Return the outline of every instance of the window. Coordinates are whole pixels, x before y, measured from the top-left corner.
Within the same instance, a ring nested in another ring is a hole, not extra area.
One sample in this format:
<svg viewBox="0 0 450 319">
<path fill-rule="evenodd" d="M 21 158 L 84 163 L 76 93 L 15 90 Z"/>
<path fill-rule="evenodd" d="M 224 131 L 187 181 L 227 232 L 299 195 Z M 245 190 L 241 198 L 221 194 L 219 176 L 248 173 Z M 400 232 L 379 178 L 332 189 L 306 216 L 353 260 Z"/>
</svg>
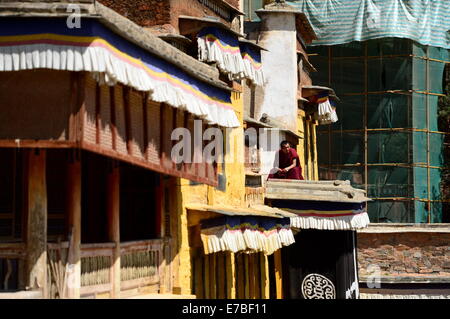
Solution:
<svg viewBox="0 0 450 319">
<path fill-rule="evenodd" d="M 264 0 L 244 0 L 244 11 L 246 15 L 245 18 L 246 21 L 258 21 L 260 20 L 255 11 L 264 7 Z"/>
</svg>

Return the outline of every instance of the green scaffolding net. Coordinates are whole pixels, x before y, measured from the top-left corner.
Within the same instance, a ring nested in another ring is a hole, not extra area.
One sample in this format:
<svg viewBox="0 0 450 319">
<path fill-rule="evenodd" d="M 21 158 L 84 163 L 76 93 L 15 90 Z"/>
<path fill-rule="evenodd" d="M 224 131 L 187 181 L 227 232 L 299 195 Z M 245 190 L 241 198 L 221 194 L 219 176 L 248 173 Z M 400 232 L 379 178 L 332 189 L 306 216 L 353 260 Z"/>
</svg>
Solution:
<svg viewBox="0 0 450 319">
<path fill-rule="evenodd" d="M 371 222 L 436 223 L 446 221 L 448 204 L 442 194 L 442 173 L 444 165 L 444 142 L 446 133 L 439 131 L 438 118 L 439 97 L 443 95 L 445 65 L 450 62 L 449 50 L 424 46 L 408 39 L 385 38 L 332 46 L 310 47 L 310 61 L 318 71 L 312 74 L 314 84 L 332 87 L 340 99 L 337 109 L 339 121 L 334 124 L 318 126 L 318 151 L 320 179 L 348 179 L 355 187 L 366 189 L 373 201 L 367 205 Z"/>
</svg>

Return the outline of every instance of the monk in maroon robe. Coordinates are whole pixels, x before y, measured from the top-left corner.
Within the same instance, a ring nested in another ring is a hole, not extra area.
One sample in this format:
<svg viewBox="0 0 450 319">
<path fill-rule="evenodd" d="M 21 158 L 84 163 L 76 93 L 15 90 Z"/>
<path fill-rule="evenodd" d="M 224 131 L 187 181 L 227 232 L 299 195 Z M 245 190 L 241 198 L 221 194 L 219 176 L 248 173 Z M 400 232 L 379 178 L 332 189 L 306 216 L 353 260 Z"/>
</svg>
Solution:
<svg viewBox="0 0 450 319">
<path fill-rule="evenodd" d="M 279 159 L 279 167 L 277 172 L 273 174 L 270 174 L 268 178 L 287 179 L 294 179 L 303 180 L 302 171 L 300 164 L 300 160 L 298 155 L 295 149 L 291 148 L 289 142 L 284 141 L 280 143 L 281 148 L 278 153 Z"/>
</svg>

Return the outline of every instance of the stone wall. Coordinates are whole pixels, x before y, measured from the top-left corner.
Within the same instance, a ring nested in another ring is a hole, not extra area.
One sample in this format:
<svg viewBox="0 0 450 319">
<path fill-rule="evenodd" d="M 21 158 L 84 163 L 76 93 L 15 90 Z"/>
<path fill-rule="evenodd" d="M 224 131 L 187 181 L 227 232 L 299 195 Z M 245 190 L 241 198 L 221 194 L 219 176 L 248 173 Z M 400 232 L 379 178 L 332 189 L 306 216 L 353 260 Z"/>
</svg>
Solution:
<svg viewBox="0 0 450 319">
<path fill-rule="evenodd" d="M 115 11 L 141 26 L 149 28 L 156 26 L 164 26 L 162 32 L 166 32 L 179 33 L 174 30 L 178 30 L 178 16 L 183 15 L 198 17 L 213 16 L 218 17 L 221 22 L 231 27 L 231 23 L 221 18 L 213 11 L 201 3 L 197 0 L 135 0 L 131 1 L 123 0 L 99 0 L 99 2 Z M 239 8 L 239 0 L 231 0 L 226 2 L 237 8 Z"/>
<path fill-rule="evenodd" d="M 373 274 L 372 272 L 375 268 L 371 269 L 371 265 L 378 266 L 382 276 L 394 277 L 411 276 L 423 276 L 450 277 L 450 227 L 445 231 L 424 229 L 421 231 L 414 231 L 408 232 L 405 228 L 399 232 L 358 232 L 358 251 L 359 273 L 361 277 Z"/>
<path fill-rule="evenodd" d="M 170 23 L 170 0 L 135 0 L 131 1 L 117 0 L 99 0 L 99 2 L 139 25 L 144 27 L 148 27 L 156 25 L 162 25 Z"/>
</svg>

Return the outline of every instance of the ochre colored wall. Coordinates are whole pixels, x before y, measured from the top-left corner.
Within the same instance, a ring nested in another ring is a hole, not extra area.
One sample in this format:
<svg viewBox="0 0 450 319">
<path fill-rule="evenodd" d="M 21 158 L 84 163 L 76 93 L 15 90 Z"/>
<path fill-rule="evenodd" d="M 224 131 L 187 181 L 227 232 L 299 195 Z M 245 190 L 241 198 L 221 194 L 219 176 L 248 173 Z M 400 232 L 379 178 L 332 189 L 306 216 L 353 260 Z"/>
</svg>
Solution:
<svg viewBox="0 0 450 319">
<path fill-rule="evenodd" d="M 297 151 L 300 159 L 302 170 L 303 177 L 308 180 L 319 180 L 318 175 L 318 168 L 317 141 L 317 134 L 316 136 L 317 126 L 316 121 L 308 119 L 305 123 L 304 120 L 306 116 L 303 110 L 299 109 L 297 119 L 297 134 L 304 138 L 299 139 L 299 142 L 297 146 Z M 306 159 L 305 149 L 305 145 L 306 141 L 309 149 L 309 155 Z"/>
<path fill-rule="evenodd" d="M 192 286 L 192 273 L 191 256 L 192 250 L 189 245 L 188 213 L 186 207 L 190 204 L 204 204 L 213 205 L 218 204 L 240 206 L 244 205 L 245 187 L 245 179 L 243 158 L 244 154 L 243 150 L 244 146 L 243 139 L 243 104 L 242 93 L 238 92 L 232 92 L 232 105 L 241 124 L 239 128 L 234 128 L 229 130 L 230 149 L 234 151 L 225 154 L 225 166 L 226 188 L 224 192 L 216 188 L 202 184 L 196 185 L 191 185 L 190 181 L 185 179 L 178 179 L 177 183 L 178 203 L 180 218 L 178 235 L 178 255 L 175 259 L 179 264 L 177 277 L 178 284 L 181 289 L 181 294 L 191 294 Z"/>
</svg>

